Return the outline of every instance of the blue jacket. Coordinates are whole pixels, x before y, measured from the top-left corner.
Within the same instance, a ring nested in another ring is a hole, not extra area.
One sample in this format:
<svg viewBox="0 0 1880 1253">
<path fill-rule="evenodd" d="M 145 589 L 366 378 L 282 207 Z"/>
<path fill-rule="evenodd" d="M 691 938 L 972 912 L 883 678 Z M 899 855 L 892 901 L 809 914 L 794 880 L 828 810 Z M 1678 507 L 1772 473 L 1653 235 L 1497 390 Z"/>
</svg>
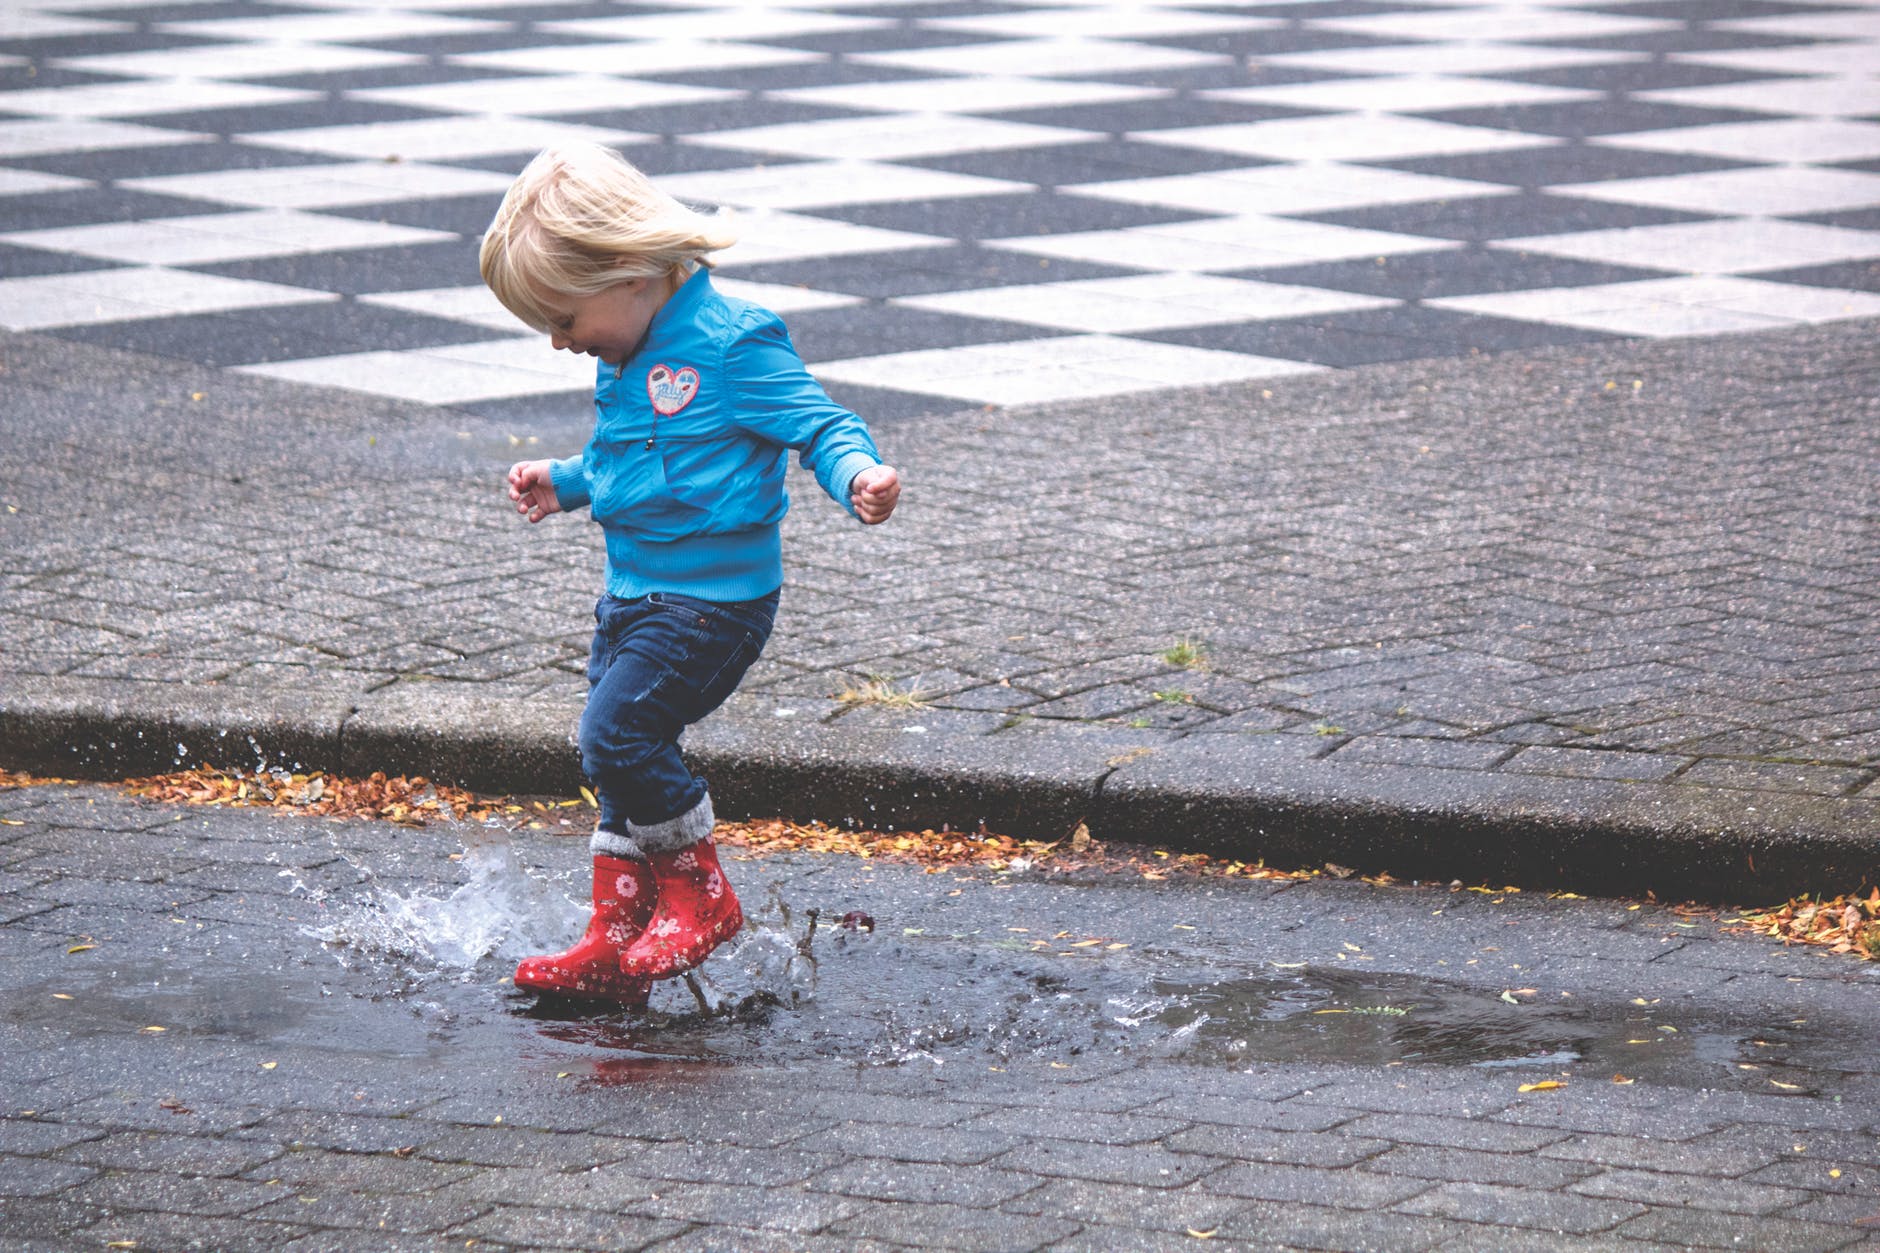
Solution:
<svg viewBox="0 0 1880 1253">
<path fill-rule="evenodd" d="M 752 599 L 777 590 L 783 582 L 779 525 L 789 506 L 785 477 L 788 449 L 794 448 L 828 495 L 850 511 L 849 488 L 854 476 L 881 461 L 862 419 L 829 399 L 796 354 L 781 320 L 769 310 L 718 294 L 702 267 L 657 311 L 636 354 L 618 368 L 602 363 L 597 373 L 595 432 L 580 456 L 552 463 L 552 482 L 563 510 L 586 506 L 605 531 L 608 593 L 625 599 L 668 590 L 719 602 Z"/>
</svg>

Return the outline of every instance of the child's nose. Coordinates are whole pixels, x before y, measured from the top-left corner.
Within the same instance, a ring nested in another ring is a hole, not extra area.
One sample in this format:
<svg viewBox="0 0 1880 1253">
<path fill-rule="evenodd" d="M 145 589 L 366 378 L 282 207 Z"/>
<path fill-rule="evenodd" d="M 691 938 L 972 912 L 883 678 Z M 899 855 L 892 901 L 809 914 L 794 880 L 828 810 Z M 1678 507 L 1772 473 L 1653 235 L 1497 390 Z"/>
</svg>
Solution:
<svg viewBox="0 0 1880 1253">
<path fill-rule="evenodd" d="M 572 340 L 560 332 L 551 332 L 551 342 L 554 350 L 565 350 L 572 347 Z"/>
</svg>

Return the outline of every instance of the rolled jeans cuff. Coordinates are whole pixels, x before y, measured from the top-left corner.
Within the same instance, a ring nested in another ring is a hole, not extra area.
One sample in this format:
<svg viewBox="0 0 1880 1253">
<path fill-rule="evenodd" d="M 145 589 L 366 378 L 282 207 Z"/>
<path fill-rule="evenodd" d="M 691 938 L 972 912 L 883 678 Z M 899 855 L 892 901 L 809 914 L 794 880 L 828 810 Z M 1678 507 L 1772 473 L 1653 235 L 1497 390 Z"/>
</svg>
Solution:
<svg viewBox="0 0 1880 1253">
<path fill-rule="evenodd" d="M 692 808 L 674 818 L 651 824 L 624 823 L 627 839 L 641 850 L 643 856 L 683 849 L 711 836 L 716 823 L 709 791 Z"/>
</svg>

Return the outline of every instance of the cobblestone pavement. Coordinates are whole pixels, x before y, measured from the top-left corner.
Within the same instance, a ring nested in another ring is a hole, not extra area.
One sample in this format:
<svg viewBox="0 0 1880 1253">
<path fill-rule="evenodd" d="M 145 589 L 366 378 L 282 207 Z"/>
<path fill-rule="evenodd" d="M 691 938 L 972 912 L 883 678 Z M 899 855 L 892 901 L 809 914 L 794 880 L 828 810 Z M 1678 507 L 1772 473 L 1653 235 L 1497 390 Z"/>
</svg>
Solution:
<svg viewBox="0 0 1880 1253">
<path fill-rule="evenodd" d="M 886 424 L 880 434 L 912 485 L 890 528 L 858 529 L 801 482 L 787 540 L 789 579 L 778 635 L 738 698 L 693 737 L 734 809 L 1062 835 L 1081 817 L 1112 838 L 1189 838 L 1300 865 L 1334 859 L 1370 870 L 1745 898 L 1856 886 L 1873 873 L 1880 730 L 1872 474 L 1880 456 L 1870 323 L 1767 335 L 1382 366 L 1272 385 L 1183 392 L 1178 408 L 1149 415 L 1127 400 Z M 517 449 L 575 444 L 574 422 L 529 428 L 98 350 L 17 336 L 4 343 L 5 574 L 0 576 L 7 752 L 16 764 L 115 775 L 211 756 L 253 765 L 252 733 L 269 753 L 332 767 L 455 772 L 504 789 L 573 792 L 572 727 L 601 555 L 585 518 L 522 526 L 499 499 L 498 474 Z M 786 758 L 800 768 L 784 785 L 744 766 Z"/>
<path fill-rule="evenodd" d="M 876 929 L 817 933 L 821 990 L 791 1006 L 768 955 L 794 952 L 766 931 L 707 966 L 712 995 L 738 1012 L 707 1018 L 676 985 L 661 985 L 648 1017 L 542 1015 L 499 981 L 519 951 L 568 923 L 584 841 L 454 824 L 419 829 L 147 804 L 89 785 L 0 792 L 0 1250 L 32 1250 L 830 1249 L 1847 1249 L 1880 1243 L 1880 1076 L 1870 1043 L 1880 1026 L 1871 967 L 1723 931 L 1718 918 L 1645 904 L 1323 881 L 1291 885 L 950 873 L 838 856 L 784 855 L 729 863 L 753 913 L 784 926 L 768 897 L 826 917 L 866 910 Z"/>
<path fill-rule="evenodd" d="M 1126 394 L 1473 352 L 1804 325 L 1880 313 L 1880 13 L 1871 2 L 1406 3 L 1392 0 L 1124 5 L 1044 3 L 628 5 L 594 0 L 237 3 L 30 0 L 0 20 L 0 326 L 307 382 L 460 406 L 513 421 L 584 402 L 592 370 L 529 336 L 476 285 L 474 244 L 506 182 L 541 145 L 570 136 L 617 144 L 687 200 L 738 209 L 745 240 L 725 255 L 727 282 L 787 314 L 804 355 L 844 401 L 875 417 Z"/>
</svg>

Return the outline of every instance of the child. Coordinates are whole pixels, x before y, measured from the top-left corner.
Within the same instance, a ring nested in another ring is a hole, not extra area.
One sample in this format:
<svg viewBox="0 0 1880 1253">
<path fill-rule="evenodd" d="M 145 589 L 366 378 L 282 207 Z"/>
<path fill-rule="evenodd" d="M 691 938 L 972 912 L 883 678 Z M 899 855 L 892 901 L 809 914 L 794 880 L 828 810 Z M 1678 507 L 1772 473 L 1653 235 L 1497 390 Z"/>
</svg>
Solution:
<svg viewBox="0 0 1880 1253">
<path fill-rule="evenodd" d="M 586 505 L 604 533 L 608 569 L 588 666 L 589 695 L 580 726 L 581 762 L 598 795 L 600 818 L 593 839 L 593 914 L 583 939 L 563 954 L 522 960 L 514 983 L 538 992 L 643 1006 L 653 982 L 691 969 L 743 925 L 741 910 L 715 855 L 711 796 L 680 757 L 679 736 L 730 696 L 772 632 L 782 578 L 779 524 L 789 504 L 784 485 L 787 451 L 793 447 L 827 493 L 867 525 L 884 522 L 899 502 L 899 474 L 881 461 L 862 419 L 831 401 L 805 369 L 776 314 L 718 293 L 710 283 L 708 255 L 733 241 L 714 218 L 694 212 L 660 191 L 616 152 L 572 143 L 541 152 L 511 186 L 481 244 L 481 275 L 498 299 L 526 324 L 549 335 L 555 348 L 598 357 L 595 429 L 581 456 L 516 463 L 508 473 L 510 498 L 530 522 Z"/>
</svg>

